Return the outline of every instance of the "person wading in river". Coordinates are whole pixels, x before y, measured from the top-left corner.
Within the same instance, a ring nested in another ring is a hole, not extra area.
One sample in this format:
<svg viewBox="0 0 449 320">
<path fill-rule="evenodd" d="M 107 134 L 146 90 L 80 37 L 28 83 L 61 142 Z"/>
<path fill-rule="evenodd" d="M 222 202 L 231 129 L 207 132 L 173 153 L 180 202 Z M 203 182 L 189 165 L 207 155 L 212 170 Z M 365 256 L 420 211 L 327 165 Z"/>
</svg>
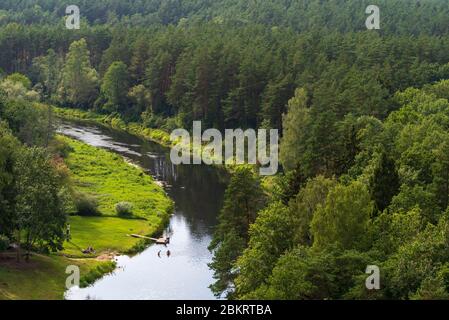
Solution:
<svg viewBox="0 0 449 320">
<path fill-rule="evenodd" d="M 169 249 L 167 252 L 167 257 L 170 257 L 171 253 Z"/>
</svg>

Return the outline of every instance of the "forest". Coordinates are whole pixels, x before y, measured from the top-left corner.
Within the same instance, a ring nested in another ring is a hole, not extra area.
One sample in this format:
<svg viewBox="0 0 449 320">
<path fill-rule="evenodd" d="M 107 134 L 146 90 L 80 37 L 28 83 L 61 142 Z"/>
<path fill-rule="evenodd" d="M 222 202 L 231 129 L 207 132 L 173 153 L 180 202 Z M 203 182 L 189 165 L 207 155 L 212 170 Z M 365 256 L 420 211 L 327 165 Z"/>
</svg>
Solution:
<svg viewBox="0 0 449 320">
<path fill-rule="evenodd" d="M 191 129 L 193 121 L 202 121 L 203 127 L 224 130 L 230 128 L 273 128 L 281 131 L 280 156 L 282 171 L 274 177 L 259 177 L 253 166 L 233 167 L 223 206 L 210 248 L 214 255 L 211 266 L 216 281 L 210 286 L 215 295 L 233 299 L 449 299 L 449 5 L 447 0 L 377 0 L 381 15 L 381 30 L 365 30 L 366 8 L 372 1 L 328 0 L 184 0 L 104 0 L 98 1 L 76 0 L 3 0 L 0 4 L 0 140 L 0 238 L 12 238 L 20 225 L 39 240 L 52 250 L 61 249 L 65 184 L 64 166 L 48 155 L 63 152 L 54 145 L 51 106 L 78 109 L 169 132 L 177 128 Z M 81 30 L 65 30 L 65 7 L 76 3 L 81 10 Z M 29 207 L 46 213 L 53 223 L 39 235 L 33 232 Z M 371 265 L 379 266 L 381 276 L 381 289 L 369 291 L 365 286 L 366 268 Z M 46 180 L 46 186 L 36 187 L 46 195 L 29 190 L 28 179 Z M 41 207 L 43 195 L 51 208 Z M 32 175 L 38 171 L 48 179 Z"/>
</svg>

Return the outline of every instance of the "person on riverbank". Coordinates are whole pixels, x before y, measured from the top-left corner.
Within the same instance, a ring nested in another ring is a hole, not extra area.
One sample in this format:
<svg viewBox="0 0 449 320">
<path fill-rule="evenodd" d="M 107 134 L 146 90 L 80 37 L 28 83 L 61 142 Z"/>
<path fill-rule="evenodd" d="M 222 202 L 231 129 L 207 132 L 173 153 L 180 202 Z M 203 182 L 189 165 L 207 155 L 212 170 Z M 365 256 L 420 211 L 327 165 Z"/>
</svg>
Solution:
<svg viewBox="0 0 449 320">
<path fill-rule="evenodd" d="M 85 254 L 95 254 L 96 252 L 92 246 L 88 246 L 87 249 L 83 250 L 82 253 Z"/>
<path fill-rule="evenodd" d="M 69 241 L 71 240 L 71 228 L 70 224 L 67 224 L 66 231 L 66 240 Z"/>
</svg>

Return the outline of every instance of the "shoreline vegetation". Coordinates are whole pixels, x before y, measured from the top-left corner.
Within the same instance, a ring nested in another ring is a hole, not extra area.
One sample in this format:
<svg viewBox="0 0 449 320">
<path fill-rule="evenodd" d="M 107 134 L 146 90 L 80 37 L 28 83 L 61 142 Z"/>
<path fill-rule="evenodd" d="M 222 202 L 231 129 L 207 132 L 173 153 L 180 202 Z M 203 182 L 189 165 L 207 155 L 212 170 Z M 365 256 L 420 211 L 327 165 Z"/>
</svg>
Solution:
<svg viewBox="0 0 449 320">
<path fill-rule="evenodd" d="M 144 173 L 142 169 L 127 163 L 120 155 L 101 149 L 93 147 L 81 142 L 65 137 L 57 137 L 70 146 L 73 151 L 66 160 L 66 164 L 71 171 L 76 190 L 96 199 L 98 203 L 98 210 L 100 214 L 86 217 L 74 215 L 69 218 L 73 235 L 70 244 L 66 244 L 63 254 L 73 257 L 80 257 L 80 248 L 86 248 L 92 245 L 98 252 L 106 252 L 110 251 L 131 254 L 139 252 L 146 246 L 142 241 L 127 236 L 128 234 L 151 235 L 161 234 L 168 222 L 170 214 L 173 210 L 173 203 L 168 197 L 163 189 L 155 183 L 152 177 Z M 132 204 L 132 215 L 121 217 L 116 213 L 116 205 L 122 202 L 128 202 Z M 116 237 L 120 233 L 124 237 Z"/>
<path fill-rule="evenodd" d="M 80 121 L 88 123 L 92 123 L 109 128 L 122 131 L 140 138 L 144 140 L 148 140 L 156 143 L 166 148 L 170 148 L 177 144 L 170 140 L 170 133 L 167 132 L 161 129 L 148 128 L 140 123 L 131 122 L 126 124 L 119 115 L 103 115 L 90 111 L 73 108 L 68 108 L 52 106 L 54 114 L 59 118 L 71 121 Z M 201 150 L 195 149 L 191 143 L 190 148 L 190 156 L 198 157 L 203 159 L 207 157 L 210 161 L 215 160 L 213 156 L 203 153 L 204 145 L 201 146 Z M 243 165 L 229 164 L 216 164 L 215 162 L 210 165 L 226 170 L 231 173 L 238 167 Z"/>
<path fill-rule="evenodd" d="M 142 169 L 127 163 L 120 155 L 62 136 L 56 138 L 66 144 L 72 149 L 66 160 L 75 190 L 98 200 L 98 216 L 79 216 L 72 212 L 68 218 L 71 228 L 71 240 L 64 243 L 64 249 L 60 252 L 44 255 L 33 253 L 29 263 L 16 263 L 14 259 L 3 254 L 0 258 L 0 299 L 45 299 L 56 300 L 64 298 L 67 266 L 76 265 L 80 267 L 80 286 L 85 287 L 114 270 L 117 264 L 112 260 L 116 254 L 135 254 L 145 249 L 150 242 L 130 237 L 129 233 L 150 236 L 160 234 L 166 226 L 173 208 L 173 203 L 162 188 L 155 183 L 151 176 L 145 174 Z M 115 211 L 116 204 L 125 201 L 133 204 L 132 216 L 119 217 Z M 95 253 L 86 255 L 81 251 L 90 246 L 95 249 Z"/>
<path fill-rule="evenodd" d="M 103 115 L 90 111 L 72 108 L 66 108 L 53 106 L 53 110 L 56 116 L 63 119 L 94 123 L 103 126 L 117 130 L 120 130 L 139 137 L 143 139 L 149 140 L 168 148 L 172 146 L 172 142 L 170 140 L 170 134 L 160 129 L 155 129 L 145 128 L 142 124 L 136 123 L 130 123 L 126 124 L 120 117 L 112 115 Z"/>
</svg>

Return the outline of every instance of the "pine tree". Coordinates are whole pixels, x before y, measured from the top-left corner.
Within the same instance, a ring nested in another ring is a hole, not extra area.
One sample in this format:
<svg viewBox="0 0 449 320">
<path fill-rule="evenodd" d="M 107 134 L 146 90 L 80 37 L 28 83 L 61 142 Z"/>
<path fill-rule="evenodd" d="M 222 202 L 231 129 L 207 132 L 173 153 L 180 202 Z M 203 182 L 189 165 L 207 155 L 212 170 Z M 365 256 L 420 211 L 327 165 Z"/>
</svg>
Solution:
<svg viewBox="0 0 449 320">
<path fill-rule="evenodd" d="M 378 164 L 374 171 L 373 175 L 370 182 L 370 186 L 371 196 L 375 203 L 377 210 L 381 212 L 386 209 L 389 205 L 392 199 L 399 191 L 400 185 L 399 176 L 395 166 L 395 161 L 391 158 L 383 151 L 380 156 Z"/>
<path fill-rule="evenodd" d="M 134 45 L 133 52 L 129 69 L 134 84 L 141 82 L 145 76 L 145 64 L 149 57 L 148 39 L 142 36 L 137 39 Z"/>
<path fill-rule="evenodd" d="M 445 139 L 434 152 L 436 160 L 432 167 L 433 179 L 433 187 L 437 202 L 440 207 L 442 211 L 446 210 L 449 204 L 449 144 L 449 138 L 445 137 Z"/>
<path fill-rule="evenodd" d="M 225 195 L 223 208 L 219 217 L 219 223 L 209 248 L 214 254 L 213 260 L 210 266 L 214 271 L 214 277 L 217 281 L 211 287 L 214 293 L 218 296 L 226 292 L 232 295 L 228 290 L 232 289 L 234 280 L 236 276 L 234 268 L 234 264 L 236 260 L 242 253 L 248 242 L 249 237 L 248 233 L 249 227 L 255 220 L 259 209 L 263 206 L 263 194 L 261 189 L 259 180 L 254 174 L 251 168 L 245 167 L 241 167 L 236 169 L 226 190 Z"/>
</svg>

